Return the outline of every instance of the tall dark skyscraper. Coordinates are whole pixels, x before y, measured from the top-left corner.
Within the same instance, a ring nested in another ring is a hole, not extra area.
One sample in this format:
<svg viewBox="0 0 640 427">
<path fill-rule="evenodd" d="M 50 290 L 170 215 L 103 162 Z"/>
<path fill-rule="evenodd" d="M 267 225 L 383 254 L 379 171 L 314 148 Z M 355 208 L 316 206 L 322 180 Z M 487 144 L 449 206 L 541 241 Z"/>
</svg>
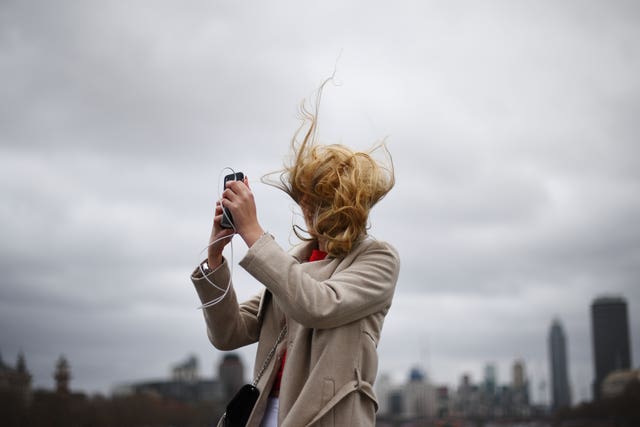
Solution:
<svg viewBox="0 0 640 427">
<path fill-rule="evenodd" d="M 601 385 L 606 376 L 613 371 L 623 369 L 630 369 L 631 363 L 629 327 L 626 301 L 621 297 L 601 297 L 594 300 L 591 306 L 592 334 L 595 375 L 593 386 L 593 400 L 601 398 Z"/>
<path fill-rule="evenodd" d="M 552 401 L 551 403 L 553 411 L 562 407 L 571 406 L 571 396 L 568 377 L 568 369 L 566 345 L 566 338 L 561 324 L 558 319 L 554 319 L 549 332 L 548 341 L 551 378 Z"/>
</svg>

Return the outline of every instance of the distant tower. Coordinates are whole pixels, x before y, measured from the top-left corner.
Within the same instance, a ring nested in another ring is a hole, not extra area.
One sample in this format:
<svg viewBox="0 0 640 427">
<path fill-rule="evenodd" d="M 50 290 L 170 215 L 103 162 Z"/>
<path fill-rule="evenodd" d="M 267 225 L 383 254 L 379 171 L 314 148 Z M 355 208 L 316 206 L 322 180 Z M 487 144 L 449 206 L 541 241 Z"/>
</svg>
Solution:
<svg viewBox="0 0 640 427">
<path fill-rule="evenodd" d="M 429 382 L 424 372 L 419 368 L 415 367 L 410 370 L 408 381 L 404 388 L 405 414 L 410 417 L 433 417 L 436 413 L 436 407 L 435 390 Z"/>
<path fill-rule="evenodd" d="M 488 363 L 485 367 L 484 372 L 484 385 L 486 393 L 490 395 L 495 395 L 497 388 L 497 378 L 496 365 L 492 363 Z"/>
<path fill-rule="evenodd" d="M 28 372 L 24 355 L 21 351 L 18 355 L 18 357 L 16 367 L 17 372 L 24 374 Z"/>
<path fill-rule="evenodd" d="M 459 384 L 457 389 L 455 406 L 457 411 L 464 417 L 470 416 L 473 412 L 474 396 L 474 387 L 472 383 L 470 375 L 465 373 L 460 378 Z"/>
<path fill-rule="evenodd" d="M 244 383 L 244 370 L 242 362 L 239 356 L 235 353 L 225 354 L 222 362 L 219 364 L 218 377 L 222 384 L 226 401 L 228 400 L 241 388 Z"/>
<path fill-rule="evenodd" d="M 601 385 L 606 376 L 615 370 L 630 369 L 631 363 L 629 328 L 627 309 L 627 303 L 623 297 L 601 297 L 594 300 L 591 306 L 593 348 L 595 375 L 593 386 L 593 394 L 594 400 L 599 399 L 601 395 Z"/>
<path fill-rule="evenodd" d="M 522 393 L 526 404 L 530 403 L 529 402 L 529 383 L 526 372 L 525 364 L 523 360 L 519 359 L 514 362 L 512 374 L 512 386 L 514 390 Z"/>
<path fill-rule="evenodd" d="M 512 373 L 512 385 L 514 389 L 519 389 L 525 387 L 525 373 L 524 362 L 521 360 L 516 360 L 514 363 Z"/>
<path fill-rule="evenodd" d="M 526 375 L 524 360 L 519 359 L 514 362 L 512 372 L 512 397 L 513 401 L 512 403 L 514 408 L 515 414 L 523 416 L 528 415 L 529 398 L 528 381 Z"/>
<path fill-rule="evenodd" d="M 562 407 L 571 406 L 571 397 L 568 378 L 568 369 L 566 345 L 566 338 L 561 324 L 558 319 L 554 319 L 549 332 L 548 341 L 550 362 L 551 380 L 550 378 L 552 397 L 551 406 L 554 411 Z"/>
<path fill-rule="evenodd" d="M 56 369 L 54 375 L 56 383 L 56 389 L 57 393 L 62 394 L 69 394 L 69 383 L 71 378 L 71 374 L 69 366 L 67 361 L 64 356 L 60 356 L 56 365 Z"/>
</svg>

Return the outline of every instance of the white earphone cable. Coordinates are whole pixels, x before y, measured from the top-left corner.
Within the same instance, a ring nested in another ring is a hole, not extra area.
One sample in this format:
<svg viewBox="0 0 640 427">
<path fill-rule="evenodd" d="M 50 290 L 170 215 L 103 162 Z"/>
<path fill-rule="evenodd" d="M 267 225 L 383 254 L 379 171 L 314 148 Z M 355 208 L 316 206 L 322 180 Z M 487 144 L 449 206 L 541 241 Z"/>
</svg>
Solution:
<svg viewBox="0 0 640 427">
<path fill-rule="evenodd" d="M 232 226 L 233 230 L 233 234 L 219 238 L 210 243 L 200 251 L 199 258 L 201 260 L 203 252 L 207 251 L 209 247 L 225 239 L 231 239 L 230 243 L 231 247 L 230 262 L 229 268 L 230 270 L 229 280 L 225 289 L 222 288 L 211 281 L 205 272 L 202 267 L 202 263 L 198 263 L 198 269 L 206 281 L 212 286 L 223 293 L 223 294 L 201 305 L 196 309 L 204 309 L 215 305 L 221 302 L 226 296 L 232 284 L 233 270 L 234 261 L 233 260 L 233 237 L 238 233 L 233 222 L 227 215 L 227 213 L 223 207 L 223 217 L 227 219 Z M 236 173 L 231 167 L 226 167 L 222 169 L 218 178 L 219 201 L 221 201 L 224 188 L 220 192 L 220 184 L 223 172 L 227 171 L 231 171 L 232 175 Z"/>
</svg>

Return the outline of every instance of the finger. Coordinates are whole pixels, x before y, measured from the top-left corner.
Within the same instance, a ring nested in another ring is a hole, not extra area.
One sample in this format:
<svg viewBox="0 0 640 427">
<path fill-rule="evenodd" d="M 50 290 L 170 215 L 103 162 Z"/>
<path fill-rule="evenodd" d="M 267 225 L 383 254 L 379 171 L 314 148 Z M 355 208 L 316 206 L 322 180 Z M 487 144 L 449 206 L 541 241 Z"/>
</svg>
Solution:
<svg viewBox="0 0 640 427">
<path fill-rule="evenodd" d="M 231 189 L 233 192 L 238 193 L 243 191 L 247 189 L 247 185 L 245 181 L 231 181 L 227 183 L 227 189 Z"/>
<path fill-rule="evenodd" d="M 221 238 L 227 236 L 233 235 L 235 233 L 233 229 L 222 229 L 216 236 L 217 238 Z"/>
<path fill-rule="evenodd" d="M 234 195 L 240 197 L 244 197 L 251 193 L 251 190 L 244 182 L 236 181 L 228 189 L 232 191 L 233 191 Z M 235 202 L 235 199 L 231 200 Z"/>
<path fill-rule="evenodd" d="M 214 217 L 214 225 L 215 225 L 219 227 L 221 223 L 223 217 L 222 213 L 217 213 Z"/>
<path fill-rule="evenodd" d="M 225 211 L 221 209 L 220 211 L 216 212 L 216 215 L 214 217 L 214 221 L 218 219 L 219 218 L 220 220 L 226 216 Z M 226 204 L 227 208 L 228 210 L 228 204 Z"/>
<path fill-rule="evenodd" d="M 218 211 L 214 217 L 214 225 L 218 227 L 218 228 L 222 228 L 221 225 L 222 221 L 225 216 L 223 211 L 220 211 L 219 213 Z"/>
<path fill-rule="evenodd" d="M 232 188 L 227 188 L 227 189 L 223 191 L 222 196 L 221 202 L 222 206 L 228 206 L 228 203 L 233 201 L 235 199 L 236 195 Z"/>
<path fill-rule="evenodd" d="M 214 245 L 219 249 L 224 247 L 230 241 L 230 237 L 234 234 L 232 230 L 225 230 L 215 234 L 215 236 L 212 236 L 210 243 L 210 248 L 214 250 Z"/>
</svg>

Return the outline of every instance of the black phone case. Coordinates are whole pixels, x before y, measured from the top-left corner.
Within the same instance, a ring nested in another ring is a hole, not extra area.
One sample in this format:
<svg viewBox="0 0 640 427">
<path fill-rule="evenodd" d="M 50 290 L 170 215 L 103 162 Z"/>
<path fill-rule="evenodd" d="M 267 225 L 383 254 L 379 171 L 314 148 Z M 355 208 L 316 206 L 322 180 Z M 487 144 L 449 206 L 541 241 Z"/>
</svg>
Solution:
<svg viewBox="0 0 640 427">
<path fill-rule="evenodd" d="M 233 218 L 230 211 L 226 208 L 223 208 L 224 212 L 223 217 L 221 223 L 221 227 L 227 229 L 234 228 L 233 223 Z M 237 181 L 244 181 L 244 175 L 241 171 L 236 173 L 233 173 L 225 176 L 224 181 L 224 187 L 226 190 L 226 185 L 228 181 L 236 180 Z"/>
</svg>

